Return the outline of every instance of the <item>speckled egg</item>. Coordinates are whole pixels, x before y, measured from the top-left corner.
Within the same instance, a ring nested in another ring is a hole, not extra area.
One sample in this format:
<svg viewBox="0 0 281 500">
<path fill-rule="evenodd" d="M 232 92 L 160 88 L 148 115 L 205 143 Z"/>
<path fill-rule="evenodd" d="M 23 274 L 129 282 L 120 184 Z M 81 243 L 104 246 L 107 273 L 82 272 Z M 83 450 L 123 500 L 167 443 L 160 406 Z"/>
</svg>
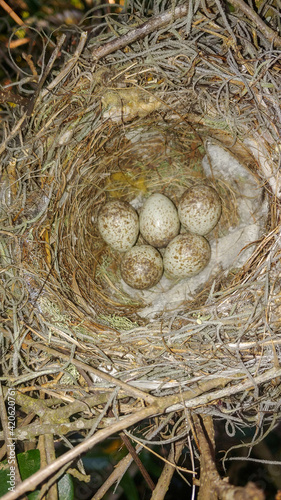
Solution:
<svg viewBox="0 0 281 500">
<path fill-rule="evenodd" d="M 163 261 L 161 256 L 157 249 L 149 245 L 139 245 L 141 246 L 136 246 L 127 251 L 121 263 L 121 276 L 126 283 L 132 287 L 138 289 L 146 289 L 155 285 L 160 279 L 163 273 Z"/>
<path fill-rule="evenodd" d="M 195 185 L 184 192 L 179 202 L 178 211 L 179 218 L 184 228 L 193 233 L 204 235 L 208 234 L 216 225 L 220 219 L 222 207 L 220 198 L 216 190 L 206 185 Z"/>
<path fill-rule="evenodd" d="M 163 258 L 164 270 L 167 277 L 171 279 L 184 278 L 193 276 L 197 274 L 205 268 L 209 261 L 211 256 L 211 251 L 209 243 L 203 236 L 190 233 L 185 233 L 177 236 L 171 241 L 167 247 Z"/>
<path fill-rule="evenodd" d="M 141 210 L 139 218 L 140 222 L 140 231 L 144 239 L 152 246 L 160 248 L 166 247 L 169 242 L 179 233 L 180 227 L 180 223 L 176 207 L 172 201 L 167 197 L 159 193 L 154 193 L 146 200 Z"/>
<path fill-rule="evenodd" d="M 139 221 L 137 212 L 134 209 L 129 203 L 118 200 L 112 200 L 103 205 L 98 215 L 98 228 L 101 235 L 105 242 L 115 250 L 122 252 L 126 251 L 134 245 L 137 239 L 139 231 Z"/>
</svg>

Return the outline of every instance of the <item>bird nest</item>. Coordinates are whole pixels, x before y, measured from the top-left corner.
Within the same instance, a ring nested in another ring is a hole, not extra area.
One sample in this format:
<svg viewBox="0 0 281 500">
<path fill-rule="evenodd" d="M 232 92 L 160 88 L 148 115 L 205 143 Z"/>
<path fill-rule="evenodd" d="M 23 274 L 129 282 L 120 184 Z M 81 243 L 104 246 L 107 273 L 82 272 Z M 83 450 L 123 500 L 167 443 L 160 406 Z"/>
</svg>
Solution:
<svg viewBox="0 0 281 500">
<path fill-rule="evenodd" d="M 33 405 L 39 393 L 45 393 L 49 415 L 53 411 L 51 434 L 60 435 L 79 430 L 86 434 L 90 428 L 96 442 L 106 436 L 149 418 L 150 426 L 139 439 L 139 448 L 150 441 L 155 442 L 162 427 L 173 420 L 175 441 L 185 436 L 193 426 L 189 413 L 225 419 L 227 434 L 233 434 L 236 427 L 256 426 L 256 440 L 265 425 L 273 426 L 280 414 L 280 309 L 281 305 L 279 216 L 280 112 L 280 38 L 273 34 L 275 18 L 271 19 L 272 29 L 255 13 L 244 13 L 239 1 L 232 12 L 225 13 L 219 2 L 176 5 L 171 11 L 158 11 L 147 21 L 144 10 L 106 19 L 99 34 L 86 43 L 86 32 L 82 32 L 74 53 L 65 55 L 65 62 L 59 73 L 51 74 L 51 63 L 46 67 L 37 91 L 25 109 L 9 108 L 3 119 L 6 129 L 1 149 L 1 303 L 3 320 L 1 328 L 1 382 L 16 389 L 16 402 L 23 412 L 40 415 L 40 404 Z M 209 265 L 199 276 L 174 282 L 163 277 L 159 284 L 147 291 L 134 291 L 122 281 L 119 269 L 122 254 L 112 250 L 102 240 L 97 229 L 97 214 L 103 203 L 110 199 L 128 200 L 138 211 L 149 194 L 159 192 L 171 198 L 176 205 L 185 188 L 202 181 L 216 188 L 222 200 L 222 219 L 209 238 L 213 256 Z M 14 432 L 17 439 L 31 439 L 40 434 L 36 420 Z M 53 61 L 63 45 L 63 36 L 57 43 Z M 139 15 L 144 24 L 134 27 Z"/>
</svg>

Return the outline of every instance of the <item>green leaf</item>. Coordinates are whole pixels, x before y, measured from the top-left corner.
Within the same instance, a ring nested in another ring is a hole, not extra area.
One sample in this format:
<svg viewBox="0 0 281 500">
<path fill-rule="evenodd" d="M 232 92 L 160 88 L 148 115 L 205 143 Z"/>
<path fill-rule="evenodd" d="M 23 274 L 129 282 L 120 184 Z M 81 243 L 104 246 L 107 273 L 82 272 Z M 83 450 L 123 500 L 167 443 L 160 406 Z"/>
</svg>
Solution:
<svg viewBox="0 0 281 500">
<path fill-rule="evenodd" d="M 128 500 L 139 500 L 139 497 L 137 489 L 134 481 L 131 476 L 127 472 L 123 477 L 120 483 Z"/>
<path fill-rule="evenodd" d="M 74 486 L 72 478 L 69 474 L 64 474 L 58 482 L 58 490 L 59 500 L 74 500 Z"/>
<path fill-rule="evenodd" d="M 229 10 L 229 12 L 235 12 L 235 8 L 231 3 L 227 2 L 227 6 Z"/>
<path fill-rule="evenodd" d="M 27 452 L 21 453 L 17 455 L 18 465 L 22 481 L 27 478 L 36 472 L 40 469 L 40 450 L 28 450 Z M 12 490 L 10 481 L 11 479 L 10 473 L 12 469 L 8 464 L 7 460 L 0 463 L 0 497 Z M 36 500 L 40 494 L 40 490 L 35 490 L 28 495 L 28 500 Z"/>
<path fill-rule="evenodd" d="M 28 500 L 37 500 L 40 494 L 40 491 L 36 490 L 35 491 L 28 494 L 27 496 Z"/>
<path fill-rule="evenodd" d="M 34 450 L 29 450 L 25 452 L 21 453 L 18 454 L 17 457 L 19 469 L 22 480 L 24 480 L 29 477 L 40 469 L 40 451 L 37 449 L 32 449 Z"/>
<path fill-rule="evenodd" d="M 17 454 L 17 458 L 18 464 L 21 477 L 22 480 L 25 480 L 40 469 L 40 452 L 37 448 L 32 450 L 29 450 L 25 452 Z M 40 490 L 36 490 L 27 495 L 29 500 L 36 500 L 40 494 Z"/>
<path fill-rule="evenodd" d="M 10 481 L 10 477 L 9 474 L 10 468 L 8 465 L 8 464 L 7 460 L 5 460 L 0 463 L 0 498 L 9 491 L 10 484 L 7 482 Z"/>
<path fill-rule="evenodd" d="M 22 481 L 25 480 L 40 469 L 40 451 L 36 449 L 17 454 L 18 465 Z M 58 488 L 59 500 L 74 500 L 74 486 L 72 478 L 69 474 L 64 474 L 58 482 Z M 0 498 L 9 492 L 9 488 L 11 488 L 10 482 L 10 471 L 11 469 L 6 459 L 0 463 Z M 36 500 L 40 494 L 40 490 L 36 490 L 27 495 L 29 500 Z"/>
<path fill-rule="evenodd" d="M 155 456 L 151 453 L 145 450 L 143 450 L 140 455 L 141 461 L 142 459 L 143 464 L 147 470 L 148 473 L 155 476 L 155 477 L 159 477 L 162 471 L 161 463 L 160 459 L 155 459 Z"/>
</svg>

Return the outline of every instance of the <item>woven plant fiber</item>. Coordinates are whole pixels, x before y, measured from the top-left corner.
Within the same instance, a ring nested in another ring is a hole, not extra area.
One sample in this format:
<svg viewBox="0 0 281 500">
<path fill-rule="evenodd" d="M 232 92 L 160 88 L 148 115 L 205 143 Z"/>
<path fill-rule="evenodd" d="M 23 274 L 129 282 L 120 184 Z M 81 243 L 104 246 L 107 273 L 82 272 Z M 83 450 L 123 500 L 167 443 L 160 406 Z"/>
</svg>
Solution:
<svg viewBox="0 0 281 500">
<path fill-rule="evenodd" d="M 44 394 L 44 404 L 53 419 L 40 422 L 53 425 L 48 434 L 59 436 L 78 431 L 97 440 L 130 427 L 129 437 L 138 436 L 138 445 L 168 444 L 200 434 L 198 418 L 223 420 L 226 434 L 233 436 L 239 428 L 255 427 L 253 442 L 262 438 L 265 429 L 273 428 L 280 417 L 280 318 L 281 304 L 279 210 L 281 188 L 279 176 L 280 156 L 280 61 L 279 13 L 274 1 L 257 12 L 243 2 L 199 1 L 169 5 L 166 1 L 152 7 L 136 2 L 98 21 L 92 13 L 92 29 L 80 27 L 73 32 L 74 48 L 64 51 L 61 69 L 54 72 L 45 64 L 44 80 L 26 106 L 2 106 L 1 195 L 0 215 L 1 259 L 0 289 L 2 322 L 1 327 L 1 380 L 5 396 L 8 386 L 16 388 L 16 401 L 22 415 L 35 412 L 33 421 L 15 429 L 16 440 L 34 439 L 44 433 L 38 424 L 41 410 L 37 395 Z M 120 278 L 120 265 L 123 255 L 105 244 L 97 228 L 98 213 L 105 201 L 112 199 L 128 200 L 138 211 L 150 193 L 160 192 L 171 198 L 176 205 L 185 189 L 201 181 L 217 189 L 222 201 L 222 218 L 209 237 L 214 257 L 211 267 L 194 280 L 171 281 L 164 277 L 153 289 L 142 292 L 130 289 Z M 150 425 L 138 431 L 136 426 L 148 417 Z M 161 428 L 170 427 L 169 438 L 161 437 Z M 221 258 L 215 251 L 223 247 Z"/>
</svg>

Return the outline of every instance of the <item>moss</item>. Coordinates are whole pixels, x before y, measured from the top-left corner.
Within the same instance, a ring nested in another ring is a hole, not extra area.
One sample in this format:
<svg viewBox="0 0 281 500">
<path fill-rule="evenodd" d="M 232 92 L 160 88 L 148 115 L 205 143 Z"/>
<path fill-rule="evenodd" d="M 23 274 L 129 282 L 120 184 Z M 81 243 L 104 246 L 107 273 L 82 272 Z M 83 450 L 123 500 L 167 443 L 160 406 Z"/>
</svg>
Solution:
<svg viewBox="0 0 281 500">
<path fill-rule="evenodd" d="M 99 314 L 99 319 L 112 327 L 118 330 L 130 330 L 139 326 L 136 322 L 132 322 L 129 318 L 116 315 L 107 315 L 101 314 L 100 316 Z"/>
</svg>

